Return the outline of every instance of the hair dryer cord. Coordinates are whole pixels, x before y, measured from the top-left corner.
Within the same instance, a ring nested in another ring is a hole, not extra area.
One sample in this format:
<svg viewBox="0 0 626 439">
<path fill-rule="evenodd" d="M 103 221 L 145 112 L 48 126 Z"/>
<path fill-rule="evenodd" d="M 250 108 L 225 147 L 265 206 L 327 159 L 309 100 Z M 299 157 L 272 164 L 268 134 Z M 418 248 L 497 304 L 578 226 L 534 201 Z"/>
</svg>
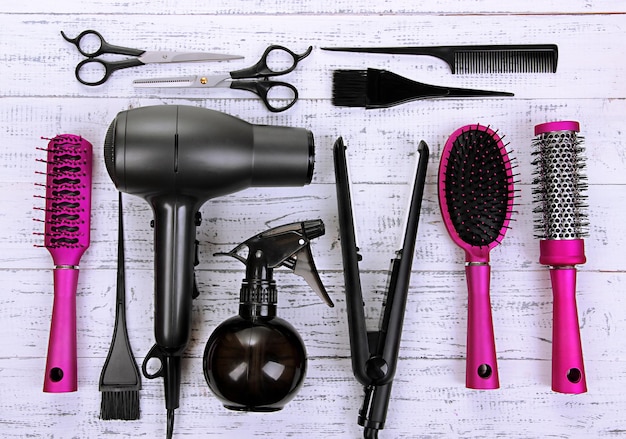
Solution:
<svg viewBox="0 0 626 439">
<path fill-rule="evenodd" d="M 175 413 L 175 409 L 168 409 L 167 412 L 167 434 L 166 438 L 168 439 L 172 439 L 174 427 Z"/>
</svg>

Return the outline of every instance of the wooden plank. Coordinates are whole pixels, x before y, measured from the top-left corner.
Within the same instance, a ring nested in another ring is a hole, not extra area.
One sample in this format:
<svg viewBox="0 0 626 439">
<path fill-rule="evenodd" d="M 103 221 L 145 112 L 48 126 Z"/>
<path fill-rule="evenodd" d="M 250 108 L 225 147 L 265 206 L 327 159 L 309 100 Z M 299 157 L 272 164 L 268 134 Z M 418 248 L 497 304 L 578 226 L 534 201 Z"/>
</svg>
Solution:
<svg viewBox="0 0 626 439">
<path fill-rule="evenodd" d="M 35 0 L 27 3 L 5 3 L 2 10 L 6 13 L 39 13 L 52 12 L 60 14 L 83 14 L 87 11 L 100 14 L 166 15 L 233 14 L 255 15 L 276 14 L 339 14 L 343 15 L 376 14 L 461 14 L 472 15 L 483 14 L 487 15 L 504 14 L 548 14 L 552 15 L 569 14 L 619 13 L 625 11 L 623 3 L 618 0 L 593 1 L 573 0 L 547 0 L 540 2 L 503 2 L 495 0 L 482 0 L 467 2 L 440 0 L 429 2 L 395 2 L 388 0 L 377 2 L 337 0 L 338 1 L 320 0 L 290 1 L 270 0 L 251 2 L 244 0 L 214 0 L 208 3 L 200 0 L 182 1 L 153 1 L 141 0 L 133 3 L 132 8 L 122 2 L 111 2 L 99 0 L 90 0 L 77 4 L 69 2 L 60 3 L 47 0 Z"/>
<path fill-rule="evenodd" d="M 589 375 L 591 392 L 574 397 L 550 392 L 549 386 L 548 363 L 533 361 L 501 361 L 501 372 L 505 378 L 501 390 L 479 391 L 465 389 L 463 384 L 464 364 L 460 359 L 435 361 L 418 359 L 401 361 L 391 399 L 387 423 L 380 435 L 393 438 L 496 437 L 527 438 L 548 435 L 565 438 L 591 435 L 598 438 L 619 437 L 625 426 L 620 409 L 623 394 L 615 382 L 626 379 L 623 369 L 617 362 L 589 362 Z M 317 432 L 329 438 L 361 437 L 361 429 L 355 421 L 362 399 L 360 386 L 351 376 L 349 359 L 311 359 L 305 384 L 296 397 L 284 410 L 270 414 L 238 413 L 225 410 L 206 387 L 199 361 L 189 362 L 184 374 L 181 401 L 176 417 L 176 437 L 240 438 L 262 437 L 272 431 L 282 437 L 304 437 L 303 432 Z M 100 400 L 97 384 L 101 368 L 101 359 L 88 358 L 83 362 L 78 392 L 64 395 L 42 394 L 38 381 L 43 364 L 40 359 L 21 358 L 17 359 L 0 359 L 0 366 L 7 377 L 0 406 L 0 428 L 5 438 L 22 438 L 25 431 L 32 432 L 31 436 L 62 438 L 112 435 L 162 437 L 165 433 L 165 414 L 161 382 L 144 380 L 140 403 L 142 412 L 140 421 L 102 421 L 98 419 Z M 41 406 L 35 405 L 33 401 L 41 401 Z"/>
<path fill-rule="evenodd" d="M 318 266 L 322 269 L 341 270 L 341 254 L 339 244 L 335 187 L 329 184 L 316 184 L 297 190 L 288 188 L 252 189 L 210 201 L 201 210 L 204 220 L 197 233 L 201 246 L 201 269 L 232 267 L 232 262 L 211 256 L 215 251 L 227 251 L 264 229 L 289 222 L 320 218 L 326 223 L 326 235 L 315 241 Z M 407 185 L 385 185 L 359 184 L 354 187 L 356 227 L 363 257 L 362 270 L 386 270 L 390 258 L 398 248 L 403 226 Z M 5 251 L 0 256 L 0 267 L 17 269 L 24 268 L 49 268 L 51 261 L 48 252 L 40 247 L 43 239 L 33 233 L 42 233 L 42 225 L 30 218 L 41 218 L 40 212 L 32 211 L 33 201 L 31 187 L 20 184 L 0 184 L 3 193 L 13 195 L 6 211 L 0 213 L 8 231 L 0 240 Z M 626 237 L 617 230 L 616 221 L 624 215 L 625 193 L 620 185 L 596 185 L 589 189 L 591 235 L 585 242 L 588 261 L 582 270 L 624 271 L 624 260 L 613 256 L 624 246 Z M 464 258 L 462 251 L 452 243 L 443 225 L 438 205 L 435 185 L 427 185 L 416 251 L 416 268 L 431 270 L 458 270 Z M 541 270 L 538 264 L 538 243 L 534 236 L 531 200 L 520 197 L 514 224 L 499 247 L 492 250 L 492 264 L 496 270 Z M 94 189 L 91 245 L 81 261 L 85 267 L 113 268 L 116 260 L 116 230 L 108 227 L 116 222 L 117 212 L 114 188 L 100 185 Z M 128 201 L 127 228 L 128 258 L 144 270 L 152 267 L 153 233 L 149 226 L 152 215 L 148 204 L 137 197 L 126 197 Z M 379 210 L 371 211 L 371 199 L 376 199 Z M 530 187 L 522 187 L 523 197 L 530 197 Z"/>
<path fill-rule="evenodd" d="M 432 156 L 427 181 L 434 184 L 441 150 L 452 132 L 463 125 L 478 123 L 491 126 L 503 135 L 519 169 L 520 187 L 532 183 L 532 142 L 535 124 L 556 120 L 580 120 L 581 135 L 585 137 L 587 165 L 585 170 L 591 185 L 624 184 L 626 179 L 624 172 L 626 140 L 619 136 L 626 107 L 624 99 L 573 99 L 430 101 L 407 104 L 396 109 L 376 110 L 345 109 L 333 107 L 327 99 L 302 100 L 291 111 L 276 115 L 265 112 L 256 100 L 238 99 L 149 99 L 127 98 L 94 100 L 98 105 L 89 106 L 88 101 L 78 98 L 49 98 L 42 103 L 41 99 L 5 98 L 0 101 L 0 121 L 6 128 L 6 141 L 11 147 L 0 158 L 3 169 L 0 181 L 27 183 L 46 179 L 34 174 L 43 167 L 35 160 L 44 158 L 45 153 L 36 149 L 47 145 L 41 136 L 50 137 L 63 132 L 79 133 L 94 145 L 94 182 L 111 189 L 111 183 L 103 163 L 102 149 L 107 129 L 119 111 L 141 106 L 168 104 L 192 105 L 226 112 L 251 123 L 300 127 L 311 130 L 314 135 L 316 146 L 314 183 L 334 183 L 332 145 L 340 135 L 348 147 L 353 182 L 374 185 L 404 183 L 412 179 L 418 142 L 423 139 L 429 144 Z M 522 193 L 522 197 L 530 202 L 531 194 Z"/>
<path fill-rule="evenodd" d="M 403 334 L 402 358 L 427 359 L 464 359 L 467 318 L 467 293 L 464 273 L 461 269 L 454 271 L 416 271 L 412 276 Z M 548 275 L 544 272 L 493 271 L 491 289 L 494 324 L 499 358 L 508 359 L 548 361 L 551 357 L 552 297 Z M 325 306 L 301 279 L 282 269 L 276 273 L 279 295 L 279 315 L 294 325 L 301 334 L 311 357 L 330 358 L 348 358 L 350 354 L 346 320 L 343 273 L 336 271 L 322 271 L 321 277 L 336 306 L 332 309 Z M 2 270 L 2 277 L 10 288 L 0 300 L 0 317 L 3 322 L 21 318 L 28 322 L 28 338 L 24 334 L 24 326 L 10 325 L 0 343 L 4 358 L 43 358 L 46 354 L 52 303 L 51 271 Z M 590 359 L 610 362 L 626 348 L 626 317 L 619 312 L 625 300 L 622 294 L 626 280 L 624 273 L 581 272 L 579 276 L 578 299 L 581 330 L 586 356 Z M 78 352 L 81 359 L 92 357 L 104 359 L 111 339 L 114 319 L 115 271 L 82 269 L 80 276 L 78 299 Z M 194 303 L 192 340 L 184 356 L 197 359 L 202 357 L 206 342 L 217 324 L 238 313 L 239 287 L 245 271 L 235 265 L 229 270 L 198 271 L 197 278 L 201 295 Z M 135 356 L 142 359 L 154 343 L 153 326 L 153 276 L 151 270 L 137 270 L 129 263 L 127 308 L 130 339 Z M 388 274 L 384 271 L 362 273 L 363 294 L 369 329 L 375 329 L 378 324 Z M 613 309 L 602 308 L 602 299 L 611 301 Z"/>
</svg>

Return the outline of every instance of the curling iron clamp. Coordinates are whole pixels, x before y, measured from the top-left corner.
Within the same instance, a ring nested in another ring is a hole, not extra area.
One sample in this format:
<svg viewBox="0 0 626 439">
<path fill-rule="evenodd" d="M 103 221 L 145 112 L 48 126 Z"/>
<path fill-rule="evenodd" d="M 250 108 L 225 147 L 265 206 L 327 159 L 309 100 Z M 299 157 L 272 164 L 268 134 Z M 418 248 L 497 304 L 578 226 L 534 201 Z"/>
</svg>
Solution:
<svg viewBox="0 0 626 439">
<path fill-rule="evenodd" d="M 343 259 L 346 301 L 353 372 L 356 378 L 365 388 L 365 396 L 363 404 L 359 412 L 358 423 L 364 427 L 364 438 L 378 438 L 378 431 L 384 428 L 393 379 L 395 374 L 405 311 L 426 174 L 429 151 L 425 142 L 420 142 L 418 149 L 419 155 L 405 229 L 401 247 L 391 261 L 390 277 L 380 324 L 378 331 L 367 331 L 365 320 L 364 306 L 358 264 L 362 258 L 356 240 L 350 190 L 346 149 L 341 137 L 334 144 L 334 158 L 341 246 Z"/>
</svg>

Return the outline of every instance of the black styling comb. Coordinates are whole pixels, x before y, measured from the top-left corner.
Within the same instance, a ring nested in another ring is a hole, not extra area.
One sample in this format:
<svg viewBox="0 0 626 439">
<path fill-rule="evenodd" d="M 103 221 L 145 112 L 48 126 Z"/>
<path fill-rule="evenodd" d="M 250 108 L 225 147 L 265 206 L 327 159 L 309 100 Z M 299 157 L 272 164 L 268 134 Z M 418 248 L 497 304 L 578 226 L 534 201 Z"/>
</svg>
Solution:
<svg viewBox="0 0 626 439">
<path fill-rule="evenodd" d="M 389 71 L 370 68 L 366 70 L 334 70 L 333 77 L 332 104 L 336 106 L 374 108 L 387 108 L 414 100 L 430 98 L 508 96 L 513 96 L 512 93 L 504 92 L 445 87 L 426 84 L 414 81 Z"/>
<path fill-rule="evenodd" d="M 417 55 L 423 55 L 436 57 L 446 62 L 449 66 L 453 74 L 512 73 L 555 73 L 557 69 L 558 55 L 558 47 L 554 44 L 535 44 L 531 45 L 472 45 L 450 46 L 398 47 L 383 47 L 379 48 L 371 47 L 350 47 L 322 48 L 323 50 L 336 51 L 375 53 Z"/>
</svg>

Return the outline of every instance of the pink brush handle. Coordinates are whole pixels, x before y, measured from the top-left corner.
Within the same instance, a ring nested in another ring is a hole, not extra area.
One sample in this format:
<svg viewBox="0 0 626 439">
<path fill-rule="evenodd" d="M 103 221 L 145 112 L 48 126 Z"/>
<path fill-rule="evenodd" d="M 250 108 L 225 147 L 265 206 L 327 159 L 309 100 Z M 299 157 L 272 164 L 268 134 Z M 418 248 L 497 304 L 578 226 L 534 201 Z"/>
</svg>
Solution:
<svg viewBox="0 0 626 439">
<path fill-rule="evenodd" d="M 468 290 L 468 322 L 467 345 L 466 374 L 466 387 L 474 389 L 499 389 L 499 383 L 494 334 L 490 301 L 490 265 L 486 263 L 466 264 L 466 275 Z"/>
<path fill-rule="evenodd" d="M 76 307 L 76 294 L 79 270 L 75 268 L 54 268 L 54 299 L 48 349 L 46 369 L 43 391 L 52 393 L 71 392 L 77 390 Z"/>
<path fill-rule="evenodd" d="M 550 270 L 550 274 L 554 298 L 553 309 L 553 341 L 552 364 L 552 390 L 563 393 L 576 394 L 583 393 L 587 391 L 577 309 L 575 294 L 576 288 L 576 269 L 572 267 L 564 268 L 557 267 Z"/>
</svg>

